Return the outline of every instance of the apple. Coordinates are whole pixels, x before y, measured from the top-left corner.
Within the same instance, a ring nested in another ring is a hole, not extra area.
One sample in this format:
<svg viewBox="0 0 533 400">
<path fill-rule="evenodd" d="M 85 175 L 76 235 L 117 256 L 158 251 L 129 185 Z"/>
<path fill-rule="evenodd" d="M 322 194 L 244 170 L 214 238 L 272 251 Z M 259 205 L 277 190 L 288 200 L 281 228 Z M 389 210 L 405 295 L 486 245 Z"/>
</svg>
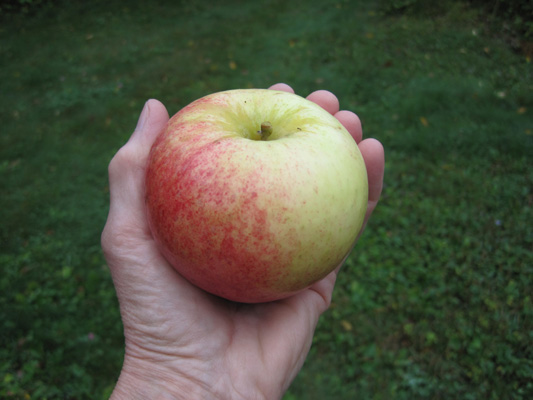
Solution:
<svg viewBox="0 0 533 400">
<path fill-rule="evenodd" d="M 343 263 L 353 246 L 361 228 L 367 207 L 368 185 L 364 161 L 354 139 L 336 118 L 314 103 L 294 94 L 266 89 L 239 89 L 212 94 L 195 101 L 174 115 L 152 146 L 146 172 L 146 203 L 148 219 L 153 237 L 165 258 L 187 280 L 208 292 L 232 301 L 251 303 L 272 301 L 293 295 L 323 278 Z"/>
</svg>

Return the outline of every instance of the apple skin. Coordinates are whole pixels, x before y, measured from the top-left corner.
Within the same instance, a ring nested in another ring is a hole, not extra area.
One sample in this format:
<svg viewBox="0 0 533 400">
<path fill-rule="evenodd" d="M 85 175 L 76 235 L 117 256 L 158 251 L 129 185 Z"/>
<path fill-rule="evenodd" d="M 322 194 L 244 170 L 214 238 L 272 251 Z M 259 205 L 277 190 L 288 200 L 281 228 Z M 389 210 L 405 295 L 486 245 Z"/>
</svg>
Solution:
<svg viewBox="0 0 533 400">
<path fill-rule="evenodd" d="M 354 244 L 362 225 L 367 207 L 368 190 L 367 175 L 363 158 L 353 138 L 337 119 L 317 105 L 295 94 L 265 89 L 240 89 L 216 93 L 202 98 L 188 105 L 171 118 L 166 128 L 157 138 L 151 149 L 146 174 L 146 204 L 149 223 L 153 237 L 166 259 L 187 280 L 208 292 L 232 301 L 250 303 L 273 301 L 293 295 L 323 278 L 343 263 Z M 266 120 L 272 124 L 272 133 L 267 140 L 261 140 L 260 127 Z"/>
</svg>

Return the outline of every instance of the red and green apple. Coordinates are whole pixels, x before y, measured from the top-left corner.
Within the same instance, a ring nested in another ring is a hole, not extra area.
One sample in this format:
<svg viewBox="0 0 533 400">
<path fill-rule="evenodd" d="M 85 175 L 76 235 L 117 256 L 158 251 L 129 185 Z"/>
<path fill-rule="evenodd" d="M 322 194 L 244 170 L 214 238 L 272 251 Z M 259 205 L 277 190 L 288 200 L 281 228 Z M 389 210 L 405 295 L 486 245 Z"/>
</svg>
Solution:
<svg viewBox="0 0 533 400">
<path fill-rule="evenodd" d="M 368 186 L 364 161 L 353 138 L 337 119 L 316 104 L 297 95 L 280 91 L 257 89 L 243 89 L 221 92 L 206 96 L 188 105 L 171 118 L 165 130 L 158 136 L 151 150 L 146 175 L 146 203 L 149 222 L 154 239 L 167 260 L 182 276 L 205 291 L 233 301 L 252 303 L 271 301 L 287 297 L 305 289 L 326 276 L 342 263 L 352 249 L 363 222 L 367 206 Z"/>
</svg>

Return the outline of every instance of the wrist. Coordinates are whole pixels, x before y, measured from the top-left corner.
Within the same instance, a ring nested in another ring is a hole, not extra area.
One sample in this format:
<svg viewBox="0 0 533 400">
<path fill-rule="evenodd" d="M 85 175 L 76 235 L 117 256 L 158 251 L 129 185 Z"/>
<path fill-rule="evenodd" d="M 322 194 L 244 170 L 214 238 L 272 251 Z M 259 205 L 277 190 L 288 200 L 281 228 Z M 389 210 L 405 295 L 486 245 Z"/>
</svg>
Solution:
<svg viewBox="0 0 533 400">
<path fill-rule="evenodd" d="M 158 364 L 126 356 L 119 378 L 112 394 L 109 400 L 143 400 L 147 399 L 156 400 L 275 400 L 280 399 L 282 395 L 271 397 L 254 388 L 252 382 L 246 382 L 243 386 L 247 389 L 237 390 L 229 377 L 218 377 L 212 376 L 209 383 L 203 382 L 197 377 L 178 372 L 173 368 L 171 370 Z M 190 365 L 182 370 L 196 371 L 197 369 Z"/>
<path fill-rule="evenodd" d="M 169 400 L 186 400 L 215 399 L 215 396 L 193 378 L 185 376 L 177 372 L 172 372 L 152 363 L 140 360 L 132 360 L 126 357 L 117 383 L 110 399 L 113 400 L 134 400 L 138 399 Z"/>
</svg>

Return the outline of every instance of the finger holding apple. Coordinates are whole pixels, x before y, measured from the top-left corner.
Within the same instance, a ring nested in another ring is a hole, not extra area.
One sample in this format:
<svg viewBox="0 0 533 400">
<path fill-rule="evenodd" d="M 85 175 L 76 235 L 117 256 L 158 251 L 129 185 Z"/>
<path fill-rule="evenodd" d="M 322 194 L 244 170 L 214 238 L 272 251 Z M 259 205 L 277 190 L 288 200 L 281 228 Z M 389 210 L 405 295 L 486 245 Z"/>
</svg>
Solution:
<svg viewBox="0 0 533 400">
<path fill-rule="evenodd" d="M 290 86 L 279 84 L 268 90 L 251 89 L 222 92 L 207 96 L 190 104 L 173 117 L 153 144 L 146 171 L 146 202 L 148 219 L 153 236 L 164 256 L 177 271 L 192 283 L 209 292 L 231 300 L 251 303 L 277 300 L 294 294 L 308 287 L 333 271 L 349 253 L 367 217 L 368 186 L 365 160 L 356 143 L 362 136 L 360 121 L 356 115 L 347 111 L 339 111 L 338 99 L 328 91 L 313 92 L 307 100 L 293 94 Z M 377 146 L 364 145 L 365 152 L 376 151 Z"/>
<path fill-rule="evenodd" d="M 338 100 L 334 94 L 325 90 L 320 90 L 310 94 L 307 99 L 316 103 L 334 115 L 348 131 L 352 136 L 358 145 L 365 162 L 368 176 L 369 190 L 368 207 L 363 226 L 363 230 L 370 216 L 377 205 L 380 198 L 383 186 L 384 166 L 385 162 L 384 157 L 384 150 L 382 145 L 378 140 L 371 138 L 363 140 L 363 135 L 361 122 L 358 116 L 351 111 L 345 110 L 339 110 L 339 104 Z M 295 92 L 290 86 L 283 83 L 279 83 L 269 87 L 272 89 L 286 91 L 293 93 Z"/>
</svg>

